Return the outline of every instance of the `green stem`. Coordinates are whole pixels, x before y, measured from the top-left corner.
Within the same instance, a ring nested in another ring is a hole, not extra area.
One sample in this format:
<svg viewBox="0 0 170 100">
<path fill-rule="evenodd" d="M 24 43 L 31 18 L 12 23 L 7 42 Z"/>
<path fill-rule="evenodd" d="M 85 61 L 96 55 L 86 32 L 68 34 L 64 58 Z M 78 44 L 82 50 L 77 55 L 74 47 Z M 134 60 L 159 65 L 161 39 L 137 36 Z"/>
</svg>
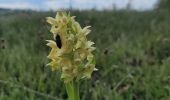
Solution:
<svg viewBox="0 0 170 100">
<path fill-rule="evenodd" d="M 74 100 L 74 90 L 72 84 L 72 82 L 70 83 L 65 84 L 66 89 L 69 100 Z"/>
<path fill-rule="evenodd" d="M 76 100 L 80 100 L 79 89 L 79 82 L 74 81 L 74 93 L 75 97 L 74 95 L 75 99 Z"/>
<path fill-rule="evenodd" d="M 79 82 L 73 81 L 72 82 L 65 84 L 67 93 L 68 95 L 69 100 L 80 100 L 79 89 Z"/>
</svg>

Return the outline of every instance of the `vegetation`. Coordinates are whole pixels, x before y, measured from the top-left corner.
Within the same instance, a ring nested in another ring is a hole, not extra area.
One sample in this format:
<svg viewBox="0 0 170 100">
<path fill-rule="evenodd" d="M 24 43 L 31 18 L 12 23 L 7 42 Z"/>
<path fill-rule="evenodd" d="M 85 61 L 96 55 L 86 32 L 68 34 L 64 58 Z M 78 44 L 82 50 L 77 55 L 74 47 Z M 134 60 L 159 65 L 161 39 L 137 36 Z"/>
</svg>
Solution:
<svg viewBox="0 0 170 100">
<path fill-rule="evenodd" d="M 168 0 L 160 0 L 158 4 L 158 9 L 170 9 L 170 1 Z"/>
<path fill-rule="evenodd" d="M 133 11 L 97 11 L 91 10 L 93 11 L 71 11 L 71 14 L 77 16 L 76 19 L 80 22 L 82 26 L 91 25 L 91 29 L 92 31 L 88 38 L 95 41 L 97 66 L 96 66 L 99 70 L 93 73 L 93 78 L 90 80 L 81 82 L 80 92 L 81 100 L 170 100 L 170 44 L 170 18 L 169 20 L 170 15 L 167 11 L 159 10 L 141 12 Z M 50 49 L 44 44 L 46 44 L 45 40 L 52 38 L 49 31 L 50 27 L 45 23 L 45 17 L 50 16 L 55 16 L 55 12 L 24 12 L 20 13 L 9 13 L 0 15 L 0 58 L 0 100 L 54 100 L 52 99 L 61 100 L 65 100 L 67 96 L 63 83 L 60 80 L 59 72 L 52 72 L 50 68 L 45 66 L 49 62 L 46 57 Z"/>
</svg>

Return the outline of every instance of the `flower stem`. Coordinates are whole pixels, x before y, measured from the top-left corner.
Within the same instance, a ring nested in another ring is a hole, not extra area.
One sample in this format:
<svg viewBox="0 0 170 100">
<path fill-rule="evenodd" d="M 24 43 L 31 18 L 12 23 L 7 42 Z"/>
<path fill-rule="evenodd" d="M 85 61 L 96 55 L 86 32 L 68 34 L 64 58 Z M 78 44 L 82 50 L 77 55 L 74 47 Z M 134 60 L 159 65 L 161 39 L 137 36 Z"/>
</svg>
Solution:
<svg viewBox="0 0 170 100">
<path fill-rule="evenodd" d="M 74 100 L 74 90 L 72 84 L 72 82 L 65 84 L 66 89 L 69 100 Z"/>
<path fill-rule="evenodd" d="M 80 100 L 79 89 L 79 82 L 74 81 L 74 90 L 75 100 Z"/>
<path fill-rule="evenodd" d="M 79 82 L 75 81 L 72 81 L 72 82 L 65 84 L 67 93 L 68 95 L 69 100 L 80 100 L 79 89 Z"/>
</svg>

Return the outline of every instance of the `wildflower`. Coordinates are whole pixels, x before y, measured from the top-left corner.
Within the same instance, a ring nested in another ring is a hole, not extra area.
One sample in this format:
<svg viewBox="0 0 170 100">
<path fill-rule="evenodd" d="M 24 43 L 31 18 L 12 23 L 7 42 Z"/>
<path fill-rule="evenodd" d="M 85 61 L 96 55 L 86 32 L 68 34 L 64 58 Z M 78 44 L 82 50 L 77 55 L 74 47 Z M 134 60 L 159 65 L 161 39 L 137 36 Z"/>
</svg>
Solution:
<svg viewBox="0 0 170 100">
<path fill-rule="evenodd" d="M 46 40 L 48 41 L 47 45 L 52 48 L 48 56 L 49 59 L 51 59 L 51 62 L 47 65 L 51 66 L 52 70 L 61 70 L 62 73 L 61 78 L 65 81 L 63 82 L 68 83 L 74 80 L 78 80 L 86 78 L 90 78 L 93 71 L 94 71 L 95 67 L 95 59 L 93 53 L 92 53 L 95 49 L 95 47 L 91 46 L 95 43 L 93 42 L 88 40 L 86 36 L 90 33 L 90 29 L 89 31 L 90 26 L 88 26 L 84 28 L 81 27 L 78 22 L 75 21 L 74 16 L 72 18 L 70 15 L 63 12 L 58 12 L 55 18 L 47 17 L 47 22 L 52 25 L 51 32 L 53 35 L 54 39 L 52 40 Z"/>
</svg>

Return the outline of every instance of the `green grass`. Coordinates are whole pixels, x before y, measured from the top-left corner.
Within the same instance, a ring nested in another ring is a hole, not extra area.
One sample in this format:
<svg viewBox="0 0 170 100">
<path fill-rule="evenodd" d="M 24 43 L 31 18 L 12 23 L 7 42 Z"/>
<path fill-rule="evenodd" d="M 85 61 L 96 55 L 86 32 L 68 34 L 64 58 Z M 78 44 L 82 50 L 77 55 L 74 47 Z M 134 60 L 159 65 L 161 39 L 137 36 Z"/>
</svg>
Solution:
<svg viewBox="0 0 170 100">
<path fill-rule="evenodd" d="M 144 12 L 128 11 L 121 10 L 123 11 L 105 11 L 101 12 L 97 11 L 72 11 L 71 14 L 77 16 L 76 20 L 80 22 L 82 26 L 91 25 L 91 29 L 92 31 L 88 38 L 95 42 L 96 50 L 95 54 L 97 59 L 97 67 L 99 71 L 93 73 L 93 77 L 91 80 L 83 81 L 82 80 L 80 90 L 81 100 L 169 100 L 170 98 L 170 46 L 170 18 L 169 20 L 170 14 L 166 11 L 148 11 Z M 6 49 L 0 48 L 0 100 L 53 100 L 54 98 L 57 100 L 63 100 L 67 99 L 66 90 L 65 92 L 64 85 L 59 77 L 60 73 L 52 72 L 50 68 L 45 66 L 49 62 L 46 57 L 50 49 L 45 44 L 47 43 L 44 41 L 53 37 L 49 31 L 50 27 L 45 23 L 45 17 L 50 16 L 55 16 L 55 13 L 51 12 L 32 12 L 26 13 L 13 13 L 0 15 L 0 40 L 1 38 L 0 46 Z"/>
</svg>

